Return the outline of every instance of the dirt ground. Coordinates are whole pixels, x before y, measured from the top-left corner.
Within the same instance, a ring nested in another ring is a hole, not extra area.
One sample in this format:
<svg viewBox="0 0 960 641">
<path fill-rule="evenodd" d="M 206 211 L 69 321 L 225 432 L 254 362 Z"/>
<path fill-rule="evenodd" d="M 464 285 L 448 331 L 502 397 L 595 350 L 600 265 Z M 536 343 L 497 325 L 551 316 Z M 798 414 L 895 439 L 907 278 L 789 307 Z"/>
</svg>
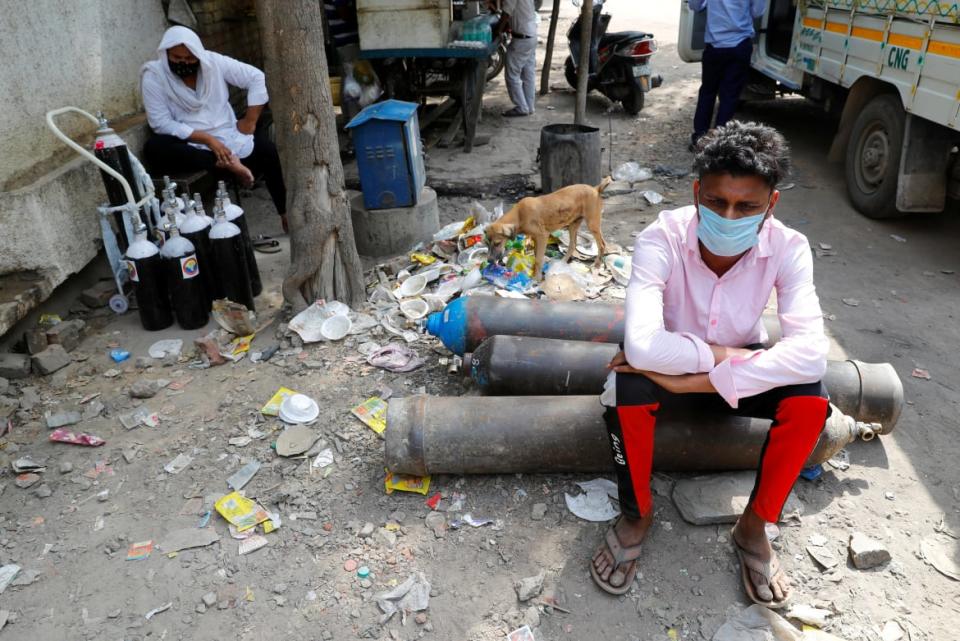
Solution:
<svg viewBox="0 0 960 641">
<path fill-rule="evenodd" d="M 447 351 L 429 337 L 412 344 L 428 363 L 411 374 L 393 374 L 368 366 L 356 349 L 363 338 L 299 349 L 278 338 L 284 317 L 278 287 L 288 257 L 285 237 L 281 254 L 259 257 L 266 290 L 257 302 L 260 319 L 275 321 L 255 337 L 253 352 L 281 343 L 281 352 L 269 361 L 193 370 L 188 359 L 136 363 L 159 338 L 183 338 L 188 346 L 201 332 L 140 330 L 136 317 L 87 310 L 75 302 L 77 290 L 104 269 L 96 265 L 60 290 L 42 311 L 85 317 L 89 330 L 71 365 L 50 377 L 11 381 L 5 396 L 20 400 L 12 432 L 0 441 L 0 564 L 17 563 L 22 572 L 0 596 L 0 609 L 10 614 L 0 639 L 235 640 L 415 639 L 498 640 L 526 621 L 541 639 L 709 640 L 724 620 L 747 606 L 725 526 L 696 526 L 685 523 L 669 497 L 670 484 L 682 475 L 660 475 L 655 486 L 656 518 L 633 590 L 613 599 L 593 586 L 586 565 L 606 526 L 576 519 L 563 504 L 579 475 L 433 477 L 430 493 L 442 492 L 441 508 L 462 494 L 463 512 L 501 520 L 503 526 L 449 530 L 439 538 L 424 521 L 430 511 L 419 494 L 384 494 L 383 440 L 348 413 L 351 407 L 388 388 L 396 398 L 419 392 L 448 396 L 471 392 L 439 362 Z M 907 403 L 894 434 L 849 445 L 850 469 L 826 467 L 820 480 L 799 482 L 795 491 L 805 507 L 801 520 L 784 523 L 775 546 L 795 586 L 794 601 L 833 611 L 826 629 L 847 641 L 878 640 L 886 623 L 895 620 L 909 640 L 955 639 L 960 610 L 958 583 L 937 572 L 918 555 L 924 539 L 957 558 L 960 509 L 958 418 L 960 363 L 951 351 L 960 341 L 957 316 L 960 227 L 957 209 L 885 222 L 868 220 L 851 209 L 845 194 L 841 168 L 824 160 L 835 124 L 801 99 L 745 105 L 741 117 L 765 121 L 781 129 L 793 146 L 795 171 L 776 211 L 781 220 L 837 253 L 815 259 L 817 285 L 832 344 L 831 357 L 893 363 L 903 382 Z M 689 167 L 688 138 L 700 70 L 676 57 L 676 16 L 658 3 L 608 2 L 612 30 L 645 29 L 656 31 L 662 48 L 655 61 L 665 80 L 636 119 L 599 96 L 590 96 L 589 119 L 604 131 L 604 164 L 636 160 L 643 166 Z M 509 105 L 501 78 L 491 83 L 480 130 L 492 140 L 467 156 L 458 150 L 429 149 L 428 184 L 441 185 L 468 177 L 486 191 L 485 205 L 515 198 L 518 184 L 537 185 L 536 149 L 543 124 L 572 121 L 573 94 L 561 78 L 566 39 L 560 37 L 550 93 L 530 119 L 504 119 L 498 114 Z M 157 548 L 145 560 L 125 560 L 130 544 L 151 539 L 158 546 L 172 530 L 196 527 L 209 500 L 227 494 L 226 478 L 254 458 L 263 464 L 245 491 L 284 520 L 265 548 L 244 556 L 216 512 L 210 522 L 220 541 L 169 556 Z M 332 468 L 311 471 L 310 462 L 279 457 L 271 447 L 281 424 L 257 411 L 281 385 L 316 397 L 322 413 L 314 428 L 336 455 Z M 382 626 L 373 596 L 422 571 L 433 588 L 425 619 L 395 617 Z M 75 405 L 94 393 L 103 414 L 72 427 L 107 439 L 100 449 L 48 443 L 43 416 Z M 659 207 L 647 206 L 637 191 L 608 200 L 603 229 L 608 239 L 630 247 L 633 233 L 655 219 Z M 847 540 L 855 530 L 883 542 L 893 560 L 871 570 L 856 570 L 847 558 Z M 513 582 L 545 571 L 544 593 L 565 611 L 518 602 Z M 276 234 L 278 227 L 262 188 L 243 200 L 255 230 Z M 666 208 L 690 203 L 690 178 L 650 180 L 641 187 L 663 193 Z M 28 455 L 47 466 L 39 483 L 27 489 L 16 488 L 9 461 Z M 829 579 L 806 552 L 810 538 L 819 534 L 841 563 Z M 141 406 L 159 413 L 159 426 L 125 430 L 117 417 Z M 126 389 L 141 379 L 181 382 L 146 400 L 131 399 Z M 471 198 L 443 197 L 440 223 L 465 219 Z M 177 475 L 163 469 L 178 453 L 192 456 L 192 463 Z M 227 444 L 253 427 L 267 434 L 241 447 Z M 131 359 L 118 365 L 107 355 L 115 346 L 131 351 Z M 916 367 L 929 371 L 930 380 L 910 376 Z M 369 567 L 369 579 L 359 579 L 354 566 Z M 358 536 L 366 523 L 374 524 L 372 537 Z M 151 609 L 171 606 L 147 619 Z M 51 496 L 37 496 L 42 483 Z"/>
</svg>

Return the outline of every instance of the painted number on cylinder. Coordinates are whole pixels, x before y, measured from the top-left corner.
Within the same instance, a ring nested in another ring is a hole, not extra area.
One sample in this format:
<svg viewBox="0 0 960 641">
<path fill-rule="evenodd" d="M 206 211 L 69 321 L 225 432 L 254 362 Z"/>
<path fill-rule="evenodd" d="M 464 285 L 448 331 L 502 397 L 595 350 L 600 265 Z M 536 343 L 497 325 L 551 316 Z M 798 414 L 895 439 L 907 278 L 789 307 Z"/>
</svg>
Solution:
<svg viewBox="0 0 960 641">
<path fill-rule="evenodd" d="M 889 51 L 887 65 L 890 67 L 902 70 L 906 70 L 908 66 L 909 60 L 910 49 L 906 49 L 898 47 L 891 47 Z"/>
</svg>

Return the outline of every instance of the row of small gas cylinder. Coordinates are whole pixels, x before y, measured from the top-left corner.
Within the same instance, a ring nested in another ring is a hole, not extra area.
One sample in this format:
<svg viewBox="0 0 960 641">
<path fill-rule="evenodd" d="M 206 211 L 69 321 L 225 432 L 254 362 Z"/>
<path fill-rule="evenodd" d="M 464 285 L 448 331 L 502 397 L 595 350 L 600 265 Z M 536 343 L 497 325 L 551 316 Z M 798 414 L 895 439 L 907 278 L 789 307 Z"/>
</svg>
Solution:
<svg viewBox="0 0 960 641">
<path fill-rule="evenodd" d="M 213 300 L 225 299 L 241 304 L 253 311 L 255 298 L 263 289 L 244 212 L 239 206 L 232 204 L 222 181 L 217 191 L 212 218 L 206 214 L 199 194 L 176 196 L 171 187 L 163 191 L 161 223 L 151 238 L 143 221 L 137 221 L 134 240 L 127 248 L 124 256 L 130 280 L 134 287 L 142 326 L 149 331 L 163 330 L 176 322 L 182 329 L 195 329 L 205 326 L 209 320 Z"/>
</svg>

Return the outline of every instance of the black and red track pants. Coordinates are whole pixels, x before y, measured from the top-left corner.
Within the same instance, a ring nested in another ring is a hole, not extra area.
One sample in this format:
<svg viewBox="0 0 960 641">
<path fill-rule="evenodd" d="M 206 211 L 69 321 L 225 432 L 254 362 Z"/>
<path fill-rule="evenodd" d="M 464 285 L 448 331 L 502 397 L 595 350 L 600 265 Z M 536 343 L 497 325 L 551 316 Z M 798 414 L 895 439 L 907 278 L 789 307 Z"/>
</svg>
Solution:
<svg viewBox="0 0 960 641">
<path fill-rule="evenodd" d="M 667 391 L 642 374 L 614 373 L 610 375 L 601 402 L 607 407 L 605 417 L 618 481 L 621 510 L 627 518 L 638 519 L 652 511 L 650 481 L 653 459 L 655 425 L 658 418 L 679 412 L 710 416 L 730 415 L 772 420 L 763 448 L 750 503 L 754 512 L 766 522 L 778 522 L 784 504 L 806 461 L 816 444 L 830 411 L 827 395 L 821 383 L 794 385 L 772 389 L 756 396 L 740 399 L 738 409 L 733 409 L 717 394 L 678 394 Z M 710 429 L 707 421 L 703 429 Z"/>
</svg>

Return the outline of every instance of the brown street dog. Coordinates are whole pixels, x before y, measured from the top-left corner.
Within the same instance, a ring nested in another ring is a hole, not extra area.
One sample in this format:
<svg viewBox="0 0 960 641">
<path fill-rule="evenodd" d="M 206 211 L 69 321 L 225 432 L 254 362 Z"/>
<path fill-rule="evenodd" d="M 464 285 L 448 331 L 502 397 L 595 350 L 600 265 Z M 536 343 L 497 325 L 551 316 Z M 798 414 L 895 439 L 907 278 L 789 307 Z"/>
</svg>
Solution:
<svg viewBox="0 0 960 641">
<path fill-rule="evenodd" d="M 603 206 L 601 194 L 613 180 L 608 176 L 597 186 L 582 184 L 570 185 L 547 195 L 523 198 L 504 215 L 487 226 L 485 233 L 491 259 L 496 260 L 502 255 L 506 241 L 521 233 L 533 239 L 535 246 L 535 264 L 534 279 L 539 280 L 542 276 L 545 252 L 550 234 L 554 231 L 567 227 L 570 239 L 565 259 L 568 263 L 577 252 L 577 235 L 581 222 L 585 222 L 598 245 L 597 265 L 601 265 L 605 251 L 605 242 L 601 229 L 601 221 Z"/>
</svg>

